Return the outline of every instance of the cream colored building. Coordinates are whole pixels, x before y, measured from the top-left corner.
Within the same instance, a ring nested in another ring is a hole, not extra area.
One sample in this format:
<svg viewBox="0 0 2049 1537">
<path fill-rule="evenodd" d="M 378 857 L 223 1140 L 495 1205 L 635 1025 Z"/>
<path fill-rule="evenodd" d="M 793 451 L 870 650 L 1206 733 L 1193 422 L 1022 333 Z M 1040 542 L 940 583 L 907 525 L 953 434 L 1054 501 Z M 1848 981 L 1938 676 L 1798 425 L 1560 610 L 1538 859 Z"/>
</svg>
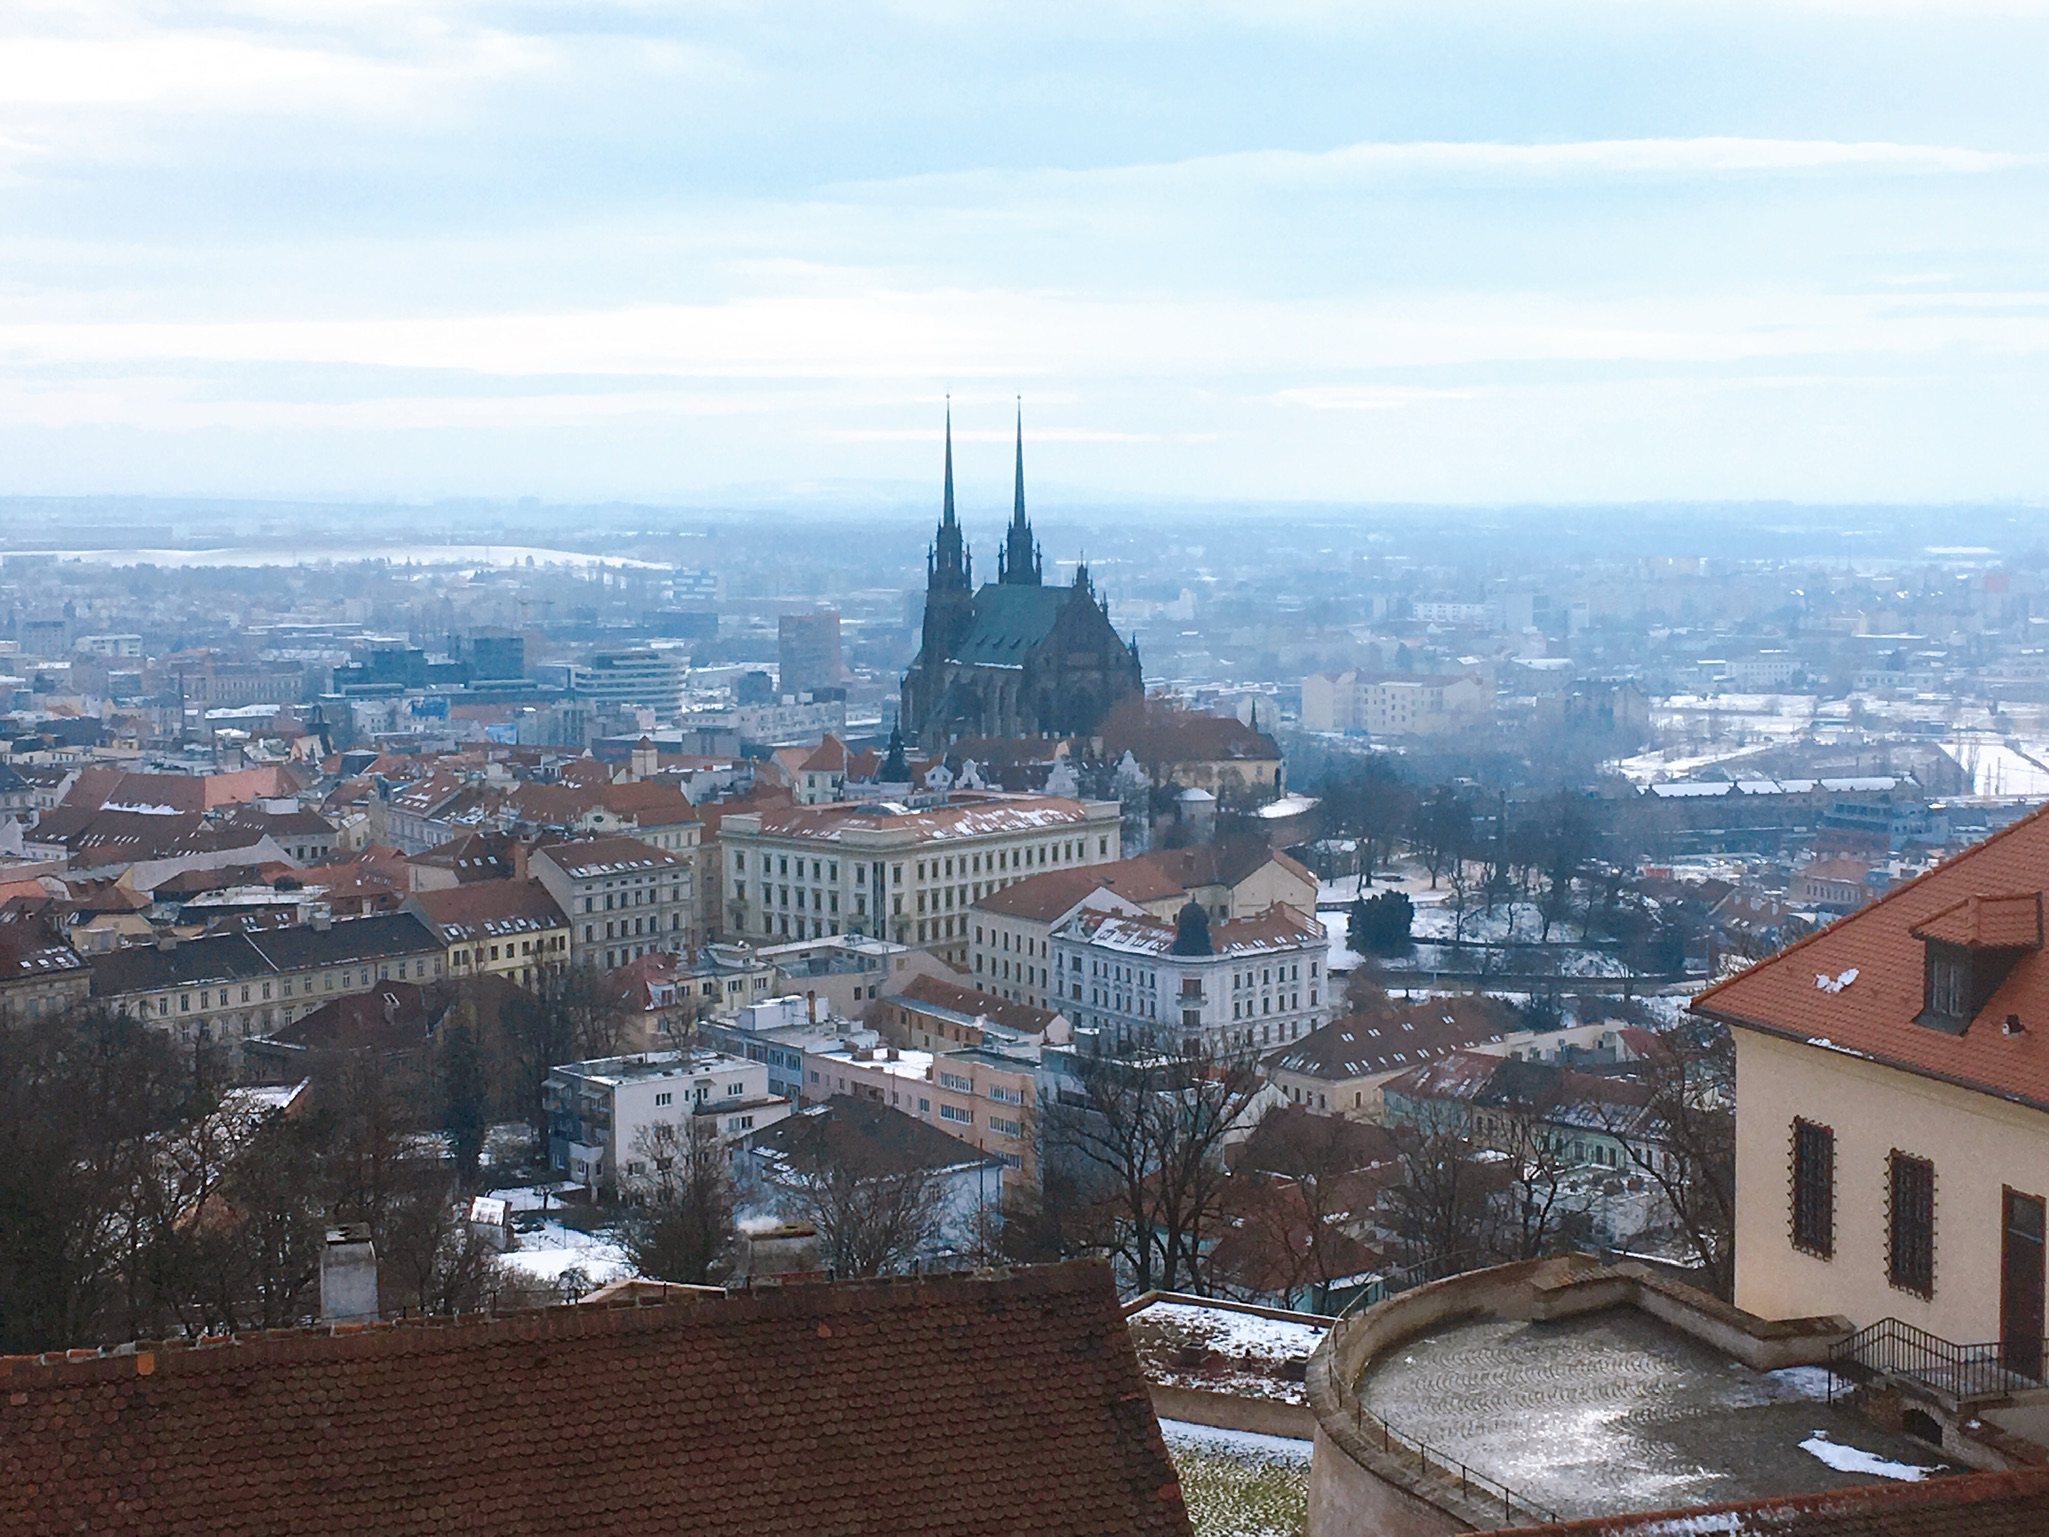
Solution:
<svg viewBox="0 0 2049 1537">
<path fill-rule="evenodd" d="M 1736 1040 L 1736 1304 L 1771 1318 L 1841 1313 L 1861 1330 L 1888 1320 L 1935 1337 L 1931 1349 L 1996 1360 L 2033 1381 L 2043 1377 L 2045 1202 L 2049 1202 L 2049 964 L 2043 956 L 2043 886 L 2049 874 L 2049 821 L 2041 811 L 1699 997 L 1694 1010 L 1731 1026 Z"/>
<path fill-rule="evenodd" d="M 1121 856 L 1120 804 L 1035 795 L 956 791 L 937 803 L 909 806 L 894 803 L 782 806 L 724 817 L 720 830 L 724 891 L 723 931 L 730 938 L 766 941 L 858 933 L 925 948 L 959 970 L 970 965 L 971 909 L 985 896 L 1038 872 L 1115 861 Z"/>
<path fill-rule="evenodd" d="M 1493 703 L 1490 689 L 1479 674 L 1423 675 L 1377 675 L 1350 671 L 1336 674 L 1312 674 L 1304 679 L 1302 713 L 1303 728 L 1313 731 L 1361 731 L 1372 737 L 1406 737 L 1442 734 L 1484 720 Z"/>
</svg>

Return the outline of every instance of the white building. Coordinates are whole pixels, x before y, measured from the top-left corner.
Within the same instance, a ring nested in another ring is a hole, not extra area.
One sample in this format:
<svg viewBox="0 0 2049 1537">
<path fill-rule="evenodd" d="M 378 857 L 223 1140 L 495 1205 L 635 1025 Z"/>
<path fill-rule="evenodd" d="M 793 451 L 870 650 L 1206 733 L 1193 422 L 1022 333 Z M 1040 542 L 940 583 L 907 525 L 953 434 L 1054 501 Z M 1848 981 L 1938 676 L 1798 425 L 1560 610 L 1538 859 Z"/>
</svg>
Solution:
<svg viewBox="0 0 2049 1537">
<path fill-rule="evenodd" d="M 1079 1036 L 1093 1032 L 1103 1043 L 1157 1042 L 1182 1048 L 1195 1042 L 1216 1053 L 1257 1050 L 1296 1041 L 1322 1024 L 1332 1011 L 1324 967 L 1328 940 L 1318 920 L 1280 903 L 1261 915 L 1214 924 L 1199 903 L 1189 902 L 1176 922 L 1084 909 L 1053 933 L 1053 983 Z"/>
<path fill-rule="evenodd" d="M 697 1118 L 711 1117 L 721 1138 L 731 1143 L 775 1124 L 791 1113 L 790 1099 L 771 1093 L 765 1064 L 706 1050 L 679 1050 L 597 1059 L 557 1066 L 550 1071 L 542 1090 L 550 1122 L 550 1163 L 576 1182 L 597 1189 L 616 1192 L 620 1181 L 646 1173 L 642 1134 L 657 1122 L 686 1127 Z"/>
<path fill-rule="evenodd" d="M 1427 736 L 1444 733 L 1483 719 L 1493 704 L 1492 693 L 1483 678 L 1473 673 L 1437 675 L 1379 675 L 1349 671 L 1335 674 L 1311 674 L 1303 683 L 1302 723 L 1306 730 L 1327 732 L 1362 731 L 1373 737 Z"/>
<path fill-rule="evenodd" d="M 618 707 L 641 706 L 654 709 L 662 720 L 675 717 L 682 705 L 687 660 L 681 652 L 646 649 L 595 652 L 587 662 L 574 664 L 568 670 L 569 692 L 576 697 L 603 706 Z"/>
<path fill-rule="evenodd" d="M 982 897 L 1040 871 L 1111 862 L 1120 858 L 1120 803 L 986 792 L 955 792 L 931 804 L 872 803 L 782 807 L 725 817 L 719 830 L 725 864 L 723 926 L 726 937 L 801 938 L 844 933 L 872 935 L 928 949 L 963 971 L 969 963 L 970 910 Z"/>
</svg>

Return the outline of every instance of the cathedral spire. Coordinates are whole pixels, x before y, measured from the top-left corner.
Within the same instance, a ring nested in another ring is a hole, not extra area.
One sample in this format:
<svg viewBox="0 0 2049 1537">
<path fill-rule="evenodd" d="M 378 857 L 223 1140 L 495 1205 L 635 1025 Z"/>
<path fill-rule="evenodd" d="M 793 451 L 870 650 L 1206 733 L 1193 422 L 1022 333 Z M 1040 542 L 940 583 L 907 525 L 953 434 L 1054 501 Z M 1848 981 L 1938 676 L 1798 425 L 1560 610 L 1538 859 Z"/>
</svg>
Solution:
<svg viewBox="0 0 2049 1537">
<path fill-rule="evenodd" d="M 928 563 L 928 591 L 945 588 L 966 588 L 970 586 L 970 567 L 962 533 L 956 517 L 951 439 L 950 396 L 946 414 L 945 439 L 945 461 L 942 515 Z"/>
<path fill-rule="evenodd" d="M 942 527 L 956 524 L 953 465 L 951 442 L 951 416 L 949 395 L 945 418 L 945 458 Z"/>
<path fill-rule="evenodd" d="M 999 583 L 1038 586 L 1042 584 L 1042 561 L 1033 537 L 1025 506 L 1021 414 L 1020 401 L 1017 426 L 1014 512 L 1004 545 L 999 554 Z"/>
</svg>

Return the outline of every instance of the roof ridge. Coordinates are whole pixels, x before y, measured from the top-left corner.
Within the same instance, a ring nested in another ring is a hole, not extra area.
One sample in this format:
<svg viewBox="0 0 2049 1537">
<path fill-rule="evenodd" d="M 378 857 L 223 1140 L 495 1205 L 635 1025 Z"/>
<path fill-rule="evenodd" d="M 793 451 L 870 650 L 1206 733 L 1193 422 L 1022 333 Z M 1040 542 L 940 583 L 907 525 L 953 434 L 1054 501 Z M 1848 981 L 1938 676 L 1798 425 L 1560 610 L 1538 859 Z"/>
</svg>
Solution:
<svg viewBox="0 0 2049 1537">
<path fill-rule="evenodd" d="M 730 1288 L 723 1293 L 693 1292 L 608 1300 L 600 1305 L 560 1304 L 501 1313 L 476 1312 L 130 1341 L 115 1345 L 0 1356 L 0 1380 L 16 1390 L 104 1379 L 111 1369 L 152 1376 L 174 1362 L 186 1367 L 197 1361 L 248 1366 L 321 1354 L 344 1358 L 439 1346 L 450 1348 L 506 1340 L 601 1336 L 627 1331 L 630 1320 L 660 1313 L 657 1324 L 699 1321 L 716 1310 L 733 1320 L 773 1316 L 827 1316 L 880 1306 L 923 1307 L 957 1294 L 1047 1296 L 1094 1290 L 1103 1260 L 1079 1259 L 1038 1266 L 922 1273 L 792 1285 L 777 1283 Z"/>
</svg>

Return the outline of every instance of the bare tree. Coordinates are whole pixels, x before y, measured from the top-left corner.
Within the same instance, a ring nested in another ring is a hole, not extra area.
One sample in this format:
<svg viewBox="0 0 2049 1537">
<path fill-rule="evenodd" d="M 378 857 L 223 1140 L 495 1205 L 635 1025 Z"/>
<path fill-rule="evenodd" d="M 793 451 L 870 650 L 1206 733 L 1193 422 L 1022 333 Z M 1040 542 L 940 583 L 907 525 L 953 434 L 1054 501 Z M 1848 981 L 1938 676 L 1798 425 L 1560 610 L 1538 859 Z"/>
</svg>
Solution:
<svg viewBox="0 0 2049 1537">
<path fill-rule="evenodd" d="M 1223 1155 L 1226 1138 L 1240 1126 L 1264 1084 L 1254 1062 L 1247 1056 L 1219 1052 L 1197 1040 L 1176 1056 L 1145 1052 L 1129 1056 L 1086 1054 L 1075 1057 L 1074 1103 L 1053 1102 L 1043 1112 L 1050 1158 L 1065 1163 L 1095 1200 L 1116 1215 L 1108 1226 L 1109 1244 L 1138 1288 L 1204 1289 L 1204 1249 L 1220 1220 L 1226 1176 Z"/>
<path fill-rule="evenodd" d="M 1471 1264 L 1490 1248 L 1491 1206 L 1504 1181 L 1498 1160 L 1484 1159 L 1468 1141 L 1456 1112 L 1426 1103 L 1409 1123 L 1396 1129 L 1399 1177 L 1382 1198 L 1386 1224 L 1413 1262 L 1449 1267 Z"/>
<path fill-rule="evenodd" d="M 736 1191 L 726 1148 L 720 1139 L 712 1116 L 649 1123 L 637 1134 L 631 1149 L 642 1172 L 628 1176 L 625 1189 L 633 1204 L 621 1227 L 624 1244 L 637 1272 L 653 1279 L 689 1284 L 709 1284 L 725 1271 L 735 1238 Z"/>
<path fill-rule="evenodd" d="M 881 1148 L 829 1113 L 792 1118 L 781 1166 L 771 1178 L 780 1189 L 786 1211 L 817 1229 L 822 1260 L 838 1275 L 865 1276 L 904 1270 L 939 1240 L 946 1194 L 942 1172 L 909 1156 Z"/>
<path fill-rule="evenodd" d="M 624 1044 L 627 1022 L 626 1005 L 602 972 L 587 964 L 541 974 L 535 986 L 509 1001 L 502 1013 L 517 1060 L 526 1113 L 543 1145 L 548 1134 L 548 1118 L 543 1099 L 543 1086 L 550 1070 L 560 1064 L 616 1055 Z"/>
<path fill-rule="evenodd" d="M 1641 1109 L 1616 1108 L 1607 1129 L 1622 1143 L 1633 1167 L 1655 1185 L 1714 1294 L 1726 1300 L 1733 1296 L 1735 1209 L 1735 1084 L 1733 1040 L 1724 1028 L 1701 1023 L 1662 1033 L 1659 1049 L 1644 1067 L 1650 1097 Z"/>
</svg>

